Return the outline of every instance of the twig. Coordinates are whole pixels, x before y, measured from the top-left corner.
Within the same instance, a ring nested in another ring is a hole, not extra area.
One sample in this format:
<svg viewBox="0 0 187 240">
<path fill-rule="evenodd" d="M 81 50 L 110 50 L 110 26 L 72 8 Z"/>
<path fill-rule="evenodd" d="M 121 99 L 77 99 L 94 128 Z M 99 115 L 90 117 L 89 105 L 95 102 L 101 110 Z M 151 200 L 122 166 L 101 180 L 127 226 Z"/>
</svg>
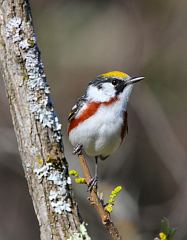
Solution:
<svg viewBox="0 0 187 240">
<path fill-rule="evenodd" d="M 118 240 L 122 239 L 119 233 L 117 228 L 114 225 L 110 217 L 110 214 L 105 210 L 103 205 L 100 199 L 97 194 L 97 190 L 94 186 L 90 192 L 90 196 L 89 198 L 90 204 L 94 206 L 97 212 L 100 217 L 105 228 L 109 233 L 112 239 L 114 240 Z M 88 185 L 90 181 L 92 178 L 87 162 L 85 158 L 82 154 L 79 155 L 79 158 L 82 169 L 87 185 Z"/>
</svg>

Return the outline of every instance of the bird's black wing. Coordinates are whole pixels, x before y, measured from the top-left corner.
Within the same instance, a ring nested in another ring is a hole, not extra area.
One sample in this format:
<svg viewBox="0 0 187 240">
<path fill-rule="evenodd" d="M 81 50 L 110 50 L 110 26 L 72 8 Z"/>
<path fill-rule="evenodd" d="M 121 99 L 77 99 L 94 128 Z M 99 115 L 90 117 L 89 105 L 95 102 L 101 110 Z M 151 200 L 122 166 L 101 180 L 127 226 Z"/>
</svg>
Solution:
<svg viewBox="0 0 187 240">
<path fill-rule="evenodd" d="M 81 96 L 79 99 L 78 99 L 76 103 L 72 108 L 68 116 L 68 120 L 70 121 L 74 119 L 78 113 L 81 108 L 83 107 L 86 102 L 86 95 Z"/>
</svg>

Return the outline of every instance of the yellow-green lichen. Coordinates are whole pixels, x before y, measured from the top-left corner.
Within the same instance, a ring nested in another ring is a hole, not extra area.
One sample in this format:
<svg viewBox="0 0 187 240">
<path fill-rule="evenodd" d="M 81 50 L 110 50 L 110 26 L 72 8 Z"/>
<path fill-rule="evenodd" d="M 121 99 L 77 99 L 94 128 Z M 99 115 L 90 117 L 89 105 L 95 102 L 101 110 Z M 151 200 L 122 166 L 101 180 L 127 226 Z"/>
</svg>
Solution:
<svg viewBox="0 0 187 240">
<path fill-rule="evenodd" d="M 161 232 L 159 235 L 160 240 L 167 240 L 167 237 L 165 233 Z"/>
<path fill-rule="evenodd" d="M 79 178 L 75 178 L 75 182 L 78 184 L 86 184 L 86 182 L 85 178 L 77 177 Z"/>
<path fill-rule="evenodd" d="M 74 176 L 75 177 L 74 181 L 76 182 L 74 183 L 81 184 L 86 184 L 86 182 L 85 178 L 80 177 L 78 172 L 75 170 L 73 169 L 69 171 L 69 175 Z"/>
<path fill-rule="evenodd" d="M 41 167 L 43 164 L 44 163 L 42 158 L 38 155 L 37 154 L 36 158 L 38 165 Z"/>
<path fill-rule="evenodd" d="M 114 188 L 111 193 L 109 197 L 108 203 L 105 207 L 105 210 L 110 213 L 112 212 L 115 201 L 117 196 L 122 189 L 122 186 L 118 186 Z"/>
<path fill-rule="evenodd" d="M 79 177 L 79 175 L 77 171 L 73 169 L 69 171 L 69 175 L 77 177 Z"/>
</svg>

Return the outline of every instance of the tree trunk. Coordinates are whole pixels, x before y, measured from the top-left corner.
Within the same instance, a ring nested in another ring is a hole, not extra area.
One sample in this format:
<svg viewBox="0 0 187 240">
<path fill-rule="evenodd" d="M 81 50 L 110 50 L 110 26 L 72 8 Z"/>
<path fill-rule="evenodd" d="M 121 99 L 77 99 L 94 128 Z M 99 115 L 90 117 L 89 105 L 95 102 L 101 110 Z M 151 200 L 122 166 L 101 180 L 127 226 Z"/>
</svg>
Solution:
<svg viewBox="0 0 187 240">
<path fill-rule="evenodd" d="M 49 240 L 53 239 L 57 240 L 62 239 L 90 239 L 77 211 L 77 205 L 72 195 L 71 188 L 71 180 L 68 175 L 68 165 L 64 155 L 61 131 L 61 125 L 53 109 L 53 105 L 49 95 L 49 89 L 44 72 L 43 65 L 40 59 L 40 54 L 36 42 L 29 5 L 27 0 L 0 0 L 0 57 L 2 73 L 6 87 L 7 95 L 9 100 L 12 117 L 26 178 L 28 183 L 29 189 L 33 202 L 35 211 L 40 225 L 41 239 Z"/>
</svg>

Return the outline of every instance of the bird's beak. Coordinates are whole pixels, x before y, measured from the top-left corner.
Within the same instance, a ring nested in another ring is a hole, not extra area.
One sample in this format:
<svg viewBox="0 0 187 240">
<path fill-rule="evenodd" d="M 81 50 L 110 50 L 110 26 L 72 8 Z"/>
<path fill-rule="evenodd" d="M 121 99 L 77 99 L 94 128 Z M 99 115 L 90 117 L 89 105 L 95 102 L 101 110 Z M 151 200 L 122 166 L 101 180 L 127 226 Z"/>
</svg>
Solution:
<svg viewBox="0 0 187 240">
<path fill-rule="evenodd" d="M 135 83 L 140 81 L 144 79 L 144 77 L 130 77 L 130 78 L 126 80 L 126 85 L 134 84 Z"/>
</svg>

